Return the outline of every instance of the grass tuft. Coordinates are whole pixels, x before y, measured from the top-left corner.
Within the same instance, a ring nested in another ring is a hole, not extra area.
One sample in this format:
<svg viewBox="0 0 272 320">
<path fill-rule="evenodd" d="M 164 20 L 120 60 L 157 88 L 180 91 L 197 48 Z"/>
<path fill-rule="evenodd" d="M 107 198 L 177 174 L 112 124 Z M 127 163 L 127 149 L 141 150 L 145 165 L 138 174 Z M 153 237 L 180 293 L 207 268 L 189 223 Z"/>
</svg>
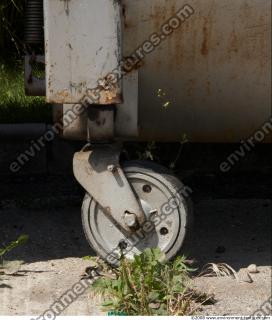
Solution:
<svg viewBox="0 0 272 320">
<path fill-rule="evenodd" d="M 219 277 L 230 276 L 234 278 L 238 281 L 239 279 L 237 273 L 232 267 L 225 263 L 219 263 L 217 264 L 213 263 L 209 263 L 203 267 L 203 269 L 199 276 L 214 277 Z"/>
</svg>

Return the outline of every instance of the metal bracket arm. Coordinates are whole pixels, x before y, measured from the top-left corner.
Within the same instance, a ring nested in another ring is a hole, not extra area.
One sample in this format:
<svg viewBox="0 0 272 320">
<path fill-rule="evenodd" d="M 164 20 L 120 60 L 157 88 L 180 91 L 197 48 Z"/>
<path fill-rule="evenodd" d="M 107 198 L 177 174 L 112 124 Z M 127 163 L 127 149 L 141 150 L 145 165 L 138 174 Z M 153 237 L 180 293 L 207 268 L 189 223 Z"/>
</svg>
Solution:
<svg viewBox="0 0 272 320">
<path fill-rule="evenodd" d="M 120 149 L 115 147 L 102 145 L 103 146 L 97 146 L 91 149 L 84 149 L 74 155 L 73 166 L 74 174 L 77 180 L 81 185 L 101 206 L 106 214 L 112 218 L 115 224 L 128 233 L 132 233 L 136 228 L 144 223 L 145 219 L 144 213 L 119 163 Z"/>
</svg>

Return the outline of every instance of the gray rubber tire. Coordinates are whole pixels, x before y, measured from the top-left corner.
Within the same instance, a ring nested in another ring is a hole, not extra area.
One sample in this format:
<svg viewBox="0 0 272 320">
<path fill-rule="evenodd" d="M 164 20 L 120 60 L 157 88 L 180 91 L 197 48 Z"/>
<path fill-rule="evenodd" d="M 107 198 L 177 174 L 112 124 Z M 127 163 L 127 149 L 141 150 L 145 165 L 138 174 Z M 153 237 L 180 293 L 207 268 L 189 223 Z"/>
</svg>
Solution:
<svg viewBox="0 0 272 320">
<path fill-rule="evenodd" d="M 171 171 L 162 166 L 150 161 L 129 161 L 123 163 L 122 167 L 127 176 L 128 176 L 134 173 L 142 173 L 158 180 L 163 184 L 164 188 L 166 187 L 173 196 L 173 197 L 178 195 L 180 200 L 176 209 L 179 213 L 179 232 L 173 245 L 165 254 L 167 259 L 171 259 L 175 257 L 180 250 L 190 232 L 192 226 L 193 216 L 193 210 L 190 198 L 190 189 L 185 187 L 179 179 L 175 177 Z M 102 259 L 107 260 L 108 255 L 109 253 L 95 238 L 90 225 L 90 213 L 92 215 L 91 206 L 95 200 L 87 193 L 83 201 L 82 210 L 82 222 L 84 233 L 89 244 Z"/>
</svg>

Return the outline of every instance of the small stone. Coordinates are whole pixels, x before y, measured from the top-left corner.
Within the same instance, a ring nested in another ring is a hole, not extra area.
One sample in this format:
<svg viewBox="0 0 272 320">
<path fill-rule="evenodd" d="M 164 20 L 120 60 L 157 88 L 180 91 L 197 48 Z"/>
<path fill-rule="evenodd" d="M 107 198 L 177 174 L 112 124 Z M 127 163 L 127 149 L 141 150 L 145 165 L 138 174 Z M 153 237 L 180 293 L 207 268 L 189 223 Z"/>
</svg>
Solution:
<svg viewBox="0 0 272 320">
<path fill-rule="evenodd" d="M 256 273 L 259 273 L 259 271 L 256 265 L 257 264 L 252 264 L 248 266 L 247 269 L 249 273 L 254 273 L 252 274 Z"/>
</svg>

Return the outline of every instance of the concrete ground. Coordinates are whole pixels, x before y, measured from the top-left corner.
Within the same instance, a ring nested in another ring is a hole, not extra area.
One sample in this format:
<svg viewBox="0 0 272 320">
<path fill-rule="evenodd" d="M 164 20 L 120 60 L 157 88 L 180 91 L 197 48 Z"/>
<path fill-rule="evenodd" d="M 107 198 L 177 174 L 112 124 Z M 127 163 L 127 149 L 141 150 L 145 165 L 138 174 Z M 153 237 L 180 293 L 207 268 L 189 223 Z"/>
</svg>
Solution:
<svg viewBox="0 0 272 320">
<path fill-rule="evenodd" d="M 230 277 L 215 278 L 199 277 L 194 280 L 194 285 L 205 292 L 214 293 L 217 302 L 212 305 L 203 306 L 199 313 L 203 315 L 249 315 L 259 308 L 271 295 L 271 224 L 272 202 L 271 173 L 252 171 L 225 177 L 214 173 L 193 173 L 187 172 L 177 172 L 183 180 L 192 187 L 195 210 L 195 226 L 191 241 L 183 250 L 188 257 L 195 260 L 200 271 L 206 263 L 227 263 L 238 272 L 239 282 Z M 0 231 L 0 244 L 7 243 L 22 234 L 28 234 L 30 238 L 27 244 L 17 248 L 6 257 L 9 261 L 23 260 L 24 262 L 18 274 L 0 277 L 0 315 L 22 315 L 31 314 L 40 315 L 45 311 L 80 279 L 89 263 L 81 258 L 93 254 L 85 241 L 81 226 L 80 211 L 80 203 L 83 193 L 70 177 L 60 176 L 58 177 L 26 177 L 11 181 L 9 178 L 2 178 L 0 184 L 0 214 L 1 218 Z M 99 303 L 90 296 L 90 291 L 86 290 L 79 298 L 64 311 L 62 315 L 97 315 L 102 314 L 99 308 Z M 252 274 L 252 282 L 248 281 L 246 269 L 250 264 L 256 264 L 259 270 L 258 274 Z"/>
</svg>

